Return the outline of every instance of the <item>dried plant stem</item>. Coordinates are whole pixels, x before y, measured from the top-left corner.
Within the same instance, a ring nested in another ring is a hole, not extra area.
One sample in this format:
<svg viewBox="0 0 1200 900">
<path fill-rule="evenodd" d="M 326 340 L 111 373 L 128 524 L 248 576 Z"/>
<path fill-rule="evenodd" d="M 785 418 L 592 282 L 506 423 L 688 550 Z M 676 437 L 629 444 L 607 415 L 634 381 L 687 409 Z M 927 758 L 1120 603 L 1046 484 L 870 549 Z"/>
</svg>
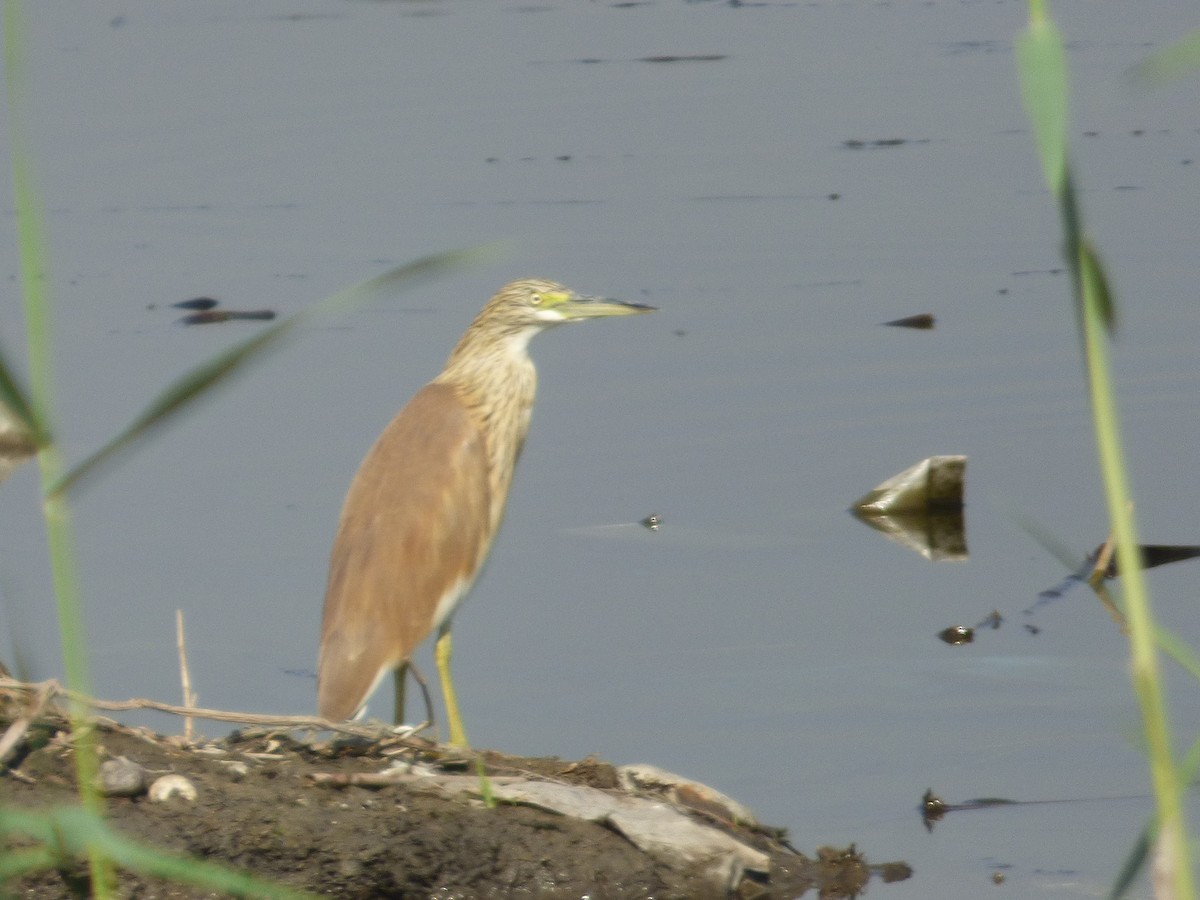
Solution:
<svg viewBox="0 0 1200 900">
<path fill-rule="evenodd" d="M 191 682 L 187 660 L 182 611 L 177 608 L 176 615 L 177 647 L 179 656 L 183 703 L 184 707 L 191 708 L 195 707 L 196 697 L 191 687 Z M 186 716 L 184 723 L 184 738 L 190 744 L 193 739 L 193 724 L 194 720 L 192 716 Z"/>
<path fill-rule="evenodd" d="M 333 721 L 314 716 L 296 716 L 247 713 L 176 705 L 143 698 L 133 698 L 122 701 L 101 700 L 67 689 L 54 680 L 33 683 L 12 679 L 0 678 L 0 689 L 31 693 L 46 691 L 53 697 L 64 697 L 73 704 L 95 710 L 114 711 L 149 710 L 187 717 L 271 728 L 325 730 L 376 740 L 383 733 L 394 732 L 393 728 L 386 726 Z M 415 734 L 428 726 L 424 723 L 412 727 L 410 734 Z"/>
</svg>

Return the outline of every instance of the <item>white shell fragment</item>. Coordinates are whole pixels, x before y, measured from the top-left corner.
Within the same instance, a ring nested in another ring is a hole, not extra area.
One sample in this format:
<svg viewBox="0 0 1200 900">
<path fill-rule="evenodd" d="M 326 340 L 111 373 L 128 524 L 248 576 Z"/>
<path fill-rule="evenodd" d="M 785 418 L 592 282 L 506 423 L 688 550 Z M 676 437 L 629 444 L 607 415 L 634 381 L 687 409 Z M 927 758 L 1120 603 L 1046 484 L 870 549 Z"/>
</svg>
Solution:
<svg viewBox="0 0 1200 900">
<path fill-rule="evenodd" d="M 149 793 L 150 800 L 156 802 L 164 802 L 172 798 L 177 797 L 190 803 L 197 799 L 198 793 L 193 783 L 183 776 L 176 774 L 169 774 L 159 778 L 150 786 Z"/>
<path fill-rule="evenodd" d="M 226 772 L 233 781 L 240 781 L 249 774 L 249 768 L 245 762 L 240 760 L 222 760 L 221 762 L 225 768 Z"/>
</svg>

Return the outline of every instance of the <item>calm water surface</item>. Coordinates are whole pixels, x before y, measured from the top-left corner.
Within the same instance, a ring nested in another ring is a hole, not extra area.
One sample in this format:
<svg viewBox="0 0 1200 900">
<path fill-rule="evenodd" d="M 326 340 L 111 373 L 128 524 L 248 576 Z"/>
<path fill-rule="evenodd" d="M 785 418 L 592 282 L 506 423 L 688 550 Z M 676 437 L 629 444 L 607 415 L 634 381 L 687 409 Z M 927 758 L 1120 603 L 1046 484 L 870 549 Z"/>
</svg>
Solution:
<svg viewBox="0 0 1200 900">
<path fill-rule="evenodd" d="M 907 859 L 915 879 L 872 891 L 887 897 L 1100 895 L 1150 810 L 1122 637 L 1083 590 L 1024 614 L 1065 572 L 1017 524 L 1031 518 L 1082 554 L 1107 531 L 1055 223 L 1020 107 L 1011 44 L 1026 15 L 1022 2 L 594 3 L 349 2 L 338 0 L 134 4 L 97 1 L 30 5 L 34 137 L 53 253 L 62 438 L 72 460 L 99 446 L 174 377 L 259 326 L 179 327 L 165 304 L 201 294 L 285 315 L 336 289 L 424 253 L 506 239 L 507 255 L 311 331 L 90 487 L 76 507 L 97 693 L 178 699 L 173 610 L 185 610 L 193 681 L 203 705 L 277 713 L 308 713 L 326 558 L 343 493 L 361 456 L 390 415 L 435 372 L 478 306 L 504 281 L 530 274 L 661 307 L 657 316 L 556 331 L 535 342 L 542 392 L 504 527 L 484 579 L 458 620 L 456 674 L 472 740 L 505 751 L 652 762 L 714 784 L 790 830 L 799 848 L 853 841 L 874 860 Z M 1193 242 L 1198 229 L 1195 84 L 1139 93 L 1124 80 L 1125 68 L 1195 25 L 1192 3 L 1096 4 L 1054 4 L 1069 42 L 1084 206 L 1127 310 L 1115 356 L 1143 536 L 1154 543 L 1197 543 L 1198 339 Z M 968 562 L 934 565 L 857 524 L 844 509 L 880 480 L 932 453 L 968 454 Z M 34 678 L 61 672 L 32 466 L 0 487 L 0 659 L 18 642 Z M 1197 642 L 1194 563 L 1154 570 L 1150 580 L 1164 623 Z M 1076 801 L 955 815 L 927 834 L 915 808 L 930 786 L 950 803 L 983 796 Z M 10 298 L 0 309 L 5 349 L 21 352 L 12 215 L 0 239 Z M 942 627 L 976 623 L 995 608 L 1005 625 L 958 649 L 935 640 Z M 1181 741 L 1200 723 L 1196 686 L 1179 678 L 1170 697 Z M 881 328 L 876 323 L 927 310 L 939 318 L 933 333 Z M 628 525 L 652 512 L 666 521 L 659 534 Z"/>
</svg>

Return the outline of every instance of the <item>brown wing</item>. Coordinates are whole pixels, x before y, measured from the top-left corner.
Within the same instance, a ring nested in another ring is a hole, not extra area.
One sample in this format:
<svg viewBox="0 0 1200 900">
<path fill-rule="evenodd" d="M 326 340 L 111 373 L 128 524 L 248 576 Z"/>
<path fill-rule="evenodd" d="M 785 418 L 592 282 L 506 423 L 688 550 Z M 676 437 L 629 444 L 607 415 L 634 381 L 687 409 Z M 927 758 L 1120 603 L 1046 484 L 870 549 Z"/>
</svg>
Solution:
<svg viewBox="0 0 1200 900">
<path fill-rule="evenodd" d="M 435 615 L 448 612 L 469 588 L 490 542 L 488 482 L 485 445 L 453 386 L 432 383 L 419 391 L 389 424 L 364 459 L 347 493 L 332 551 L 323 618 L 318 673 L 318 704 L 321 716 L 339 720 L 353 716 L 381 677 L 404 661 L 435 627 Z"/>
</svg>

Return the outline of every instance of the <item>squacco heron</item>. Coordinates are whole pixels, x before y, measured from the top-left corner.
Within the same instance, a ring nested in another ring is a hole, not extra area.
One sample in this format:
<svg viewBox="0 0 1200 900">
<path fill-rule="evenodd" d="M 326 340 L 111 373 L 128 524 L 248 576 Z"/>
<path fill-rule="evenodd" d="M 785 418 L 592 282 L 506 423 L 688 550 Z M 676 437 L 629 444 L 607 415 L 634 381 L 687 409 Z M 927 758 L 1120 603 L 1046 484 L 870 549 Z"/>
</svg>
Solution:
<svg viewBox="0 0 1200 900">
<path fill-rule="evenodd" d="M 512 476 L 529 428 L 538 378 L 527 348 L 532 336 L 557 324 L 652 311 L 652 306 L 581 297 L 561 285 L 536 278 L 509 283 L 489 300 L 457 343 L 440 375 L 418 392 L 387 426 L 358 468 L 345 499 L 331 555 L 319 650 L 318 703 L 321 716 L 339 721 L 355 715 L 387 673 L 395 673 L 396 723 L 402 722 L 405 672 L 412 652 L 436 630 L 435 652 L 452 745 L 467 746 L 451 677 L 451 620 L 483 565 L 502 520 Z"/>
</svg>

